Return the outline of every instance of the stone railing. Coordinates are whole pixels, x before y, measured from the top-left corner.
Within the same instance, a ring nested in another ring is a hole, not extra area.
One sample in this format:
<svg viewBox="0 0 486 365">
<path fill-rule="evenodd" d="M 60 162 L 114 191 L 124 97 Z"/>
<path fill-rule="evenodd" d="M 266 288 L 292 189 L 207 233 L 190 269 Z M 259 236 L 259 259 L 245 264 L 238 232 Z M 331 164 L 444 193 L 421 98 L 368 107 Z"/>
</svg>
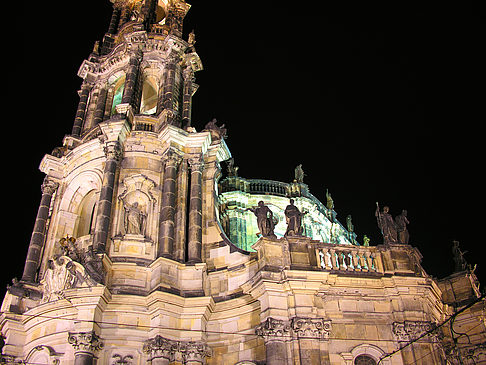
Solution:
<svg viewBox="0 0 486 365">
<path fill-rule="evenodd" d="M 266 194 L 270 195 L 291 197 L 296 196 L 303 196 L 313 199 L 317 199 L 309 193 L 309 190 L 307 185 L 303 183 L 286 183 L 278 181 L 259 179 L 246 179 L 241 177 L 231 176 L 221 181 L 220 186 L 221 193 L 238 190 L 252 194 Z"/>
<path fill-rule="evenodd" d="M 318 265 L 323 270 L 345 271 L 364 272 L 374 272 L 383 273 L 383 261 L 381 252 L 376 247 L 372 246 L 337 245 L 331 244 L 318 244 L 315 251 Z"/>
<path fill-rule="evenodd" d="M 158 121 L 154 119 L 149 117 L 141 116 L 137 116 L 133 121 L 133 131 L 143 131 L 154 132 L 155 130 L 155 125 Z"/>
</svg>

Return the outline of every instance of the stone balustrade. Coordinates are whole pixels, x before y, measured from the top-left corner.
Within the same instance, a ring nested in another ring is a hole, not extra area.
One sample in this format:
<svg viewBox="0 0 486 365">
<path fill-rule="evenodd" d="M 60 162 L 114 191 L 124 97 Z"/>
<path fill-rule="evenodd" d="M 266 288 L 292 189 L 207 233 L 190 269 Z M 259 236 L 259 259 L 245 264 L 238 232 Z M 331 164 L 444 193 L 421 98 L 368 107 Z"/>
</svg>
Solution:
<svg viewBox="0 0 486 365">
<path fill-rule="evenodd" d="M 345 245 L 323 244 L 317 246 L 316 253 L 318 265 L 321 269 L 328 270 L 352 271 L 365 272 L 383 272 L 383 264 L 380 251 L 376 247 Z"/>
</svg>

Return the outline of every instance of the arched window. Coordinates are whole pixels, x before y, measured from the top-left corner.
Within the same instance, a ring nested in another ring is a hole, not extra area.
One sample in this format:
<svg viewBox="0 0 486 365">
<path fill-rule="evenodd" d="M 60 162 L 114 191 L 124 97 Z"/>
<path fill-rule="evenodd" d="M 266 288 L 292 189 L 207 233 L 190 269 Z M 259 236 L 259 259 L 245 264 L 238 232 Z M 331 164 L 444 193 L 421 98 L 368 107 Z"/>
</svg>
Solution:
<svg viewBox="0 0 486 365">
<path fill-rule="evenodd" d="M 94 227 L 94 220 L 95 216 L 96 204 L 98 200 L 99 192 L 92 190 L 82 199 L 79 209 L 79 219 L 77 229 L 76 236 L 79 237 L 91 234 Z"/>
<path fill-rule="evenodd" d="M 122 76 L 115 80 L 113 84 L 113 89 L 114 91 L 112 104 L 111 111 L 111 115 L 115 114 L 115 110 L 116 106 L 120 104 L 122 100 L 124 90 L 125 82 L 125 76 Z"/>
<path fill-rule="evenodd" d="M 158 91 L 156 79 L 152 76 L 147 76 L 144 81 L 143 85 L 141 101 L 140 109 L 140 113 L 148 115 L 155 114 L 157 107 L 158 95 Z"/>
<path fill-rule="evenodd" d="M 373 358 L 367 355 L 360 355 L 356 357 L 354 361 L 354 365 L 375 365 L 378 363 Z"/>
</svg>

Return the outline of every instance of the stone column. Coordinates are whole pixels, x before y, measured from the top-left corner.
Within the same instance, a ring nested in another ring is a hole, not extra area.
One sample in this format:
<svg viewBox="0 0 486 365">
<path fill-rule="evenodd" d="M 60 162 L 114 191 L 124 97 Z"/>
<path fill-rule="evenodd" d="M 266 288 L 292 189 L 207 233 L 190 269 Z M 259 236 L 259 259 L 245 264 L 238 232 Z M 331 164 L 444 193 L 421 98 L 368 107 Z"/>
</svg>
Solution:
<svg viewBox="0 0 486 365">
<path fill-rule="evenodd" d="M 186 128 L 191 126 L 192 97 L 193 92 L 194 74 L 193 68 L 189 66 L 184 69 L 183 74 L 184 82 L 183 87 L 182 110 L 182 128 Z"/>
<path fill-rule="evenodd" d="M 185 262 L 186 242 L 186 224 L 187 220 L 188 188 L 189 181 L 188 176 L 188 164 L 187 160 L 183 160 L 180 165 L 178 172 L 176 205 L 175 222 L 174 249 L 174 257 L 172 258 L 180 262 Z"/>
<path fill-rule="evenodd" d="M 103 176 L 102 187 L 100 193 L 93 242 L 94 253 L 104 253 L 105 251 L 110 224 L 113 194 L 115 182 L 116 169 L 122 157 L 121 145 L 115 141 L 113 142 L 108 142 L 104 148 L 106 159 Z"/>
<path fill-rule="evenodd" d="M 85 81 L 82 84 L 80 94 L 80 98 L 77 109 L 71 134 L 76 137 L 78 137 L 81 135 L 82 127 L 85 118 L 87 103 L 92 85 L 92 84 Z"/>
<path fill-rule="evenodd" d="M 290 326 L 288 321 L 273 318 L 269 317 L 261 324 L 256 329 L 257 335 L 262 336 L 264 339 L 266 351 L 266 365 L 279 365 L 288 363 L 289 355 L 287 352 L 287 346 L 286 342 L 290 340 Z"/>
<path fill-rule="evenodd" d="M 203 166 L 202 155 L 201 157 L 189 160 L 190 170 L 191 168 L 190 183 L 189 221 L 188 240 L 188 263 L 197 263 L 202 262 L 202 172 Z"/>
<path fill-rule="evenodd" d="M 117 30 L 118 24 L 120 19 L 120 15 L 121 11 L 116 1 L 113 6 L 112 16 L 111 17 L 109 27 L 107 31 L 107 33 L 111 34 L 115 34 Z"/>
<path fill-rule="evenodd" d="M 175 75 L 177 67 L 177 62 L 180 56 L 177 52 L 171 52 L 167 57 L 165 66 L 165 70 L 163 79 L 163 83 L 159 97 L 157 108 L 157 114 L 159 114 L 164 110 L 168 110 L 172 112 L 167 115 L 168 119 L 173 119 L 174 107 L 173 103 L 174 93 Z"/>
<path fill-rule="evenodd" d="M 94 363 L 95 352 L 103 348 L 103 344 L 93 330 L 86 332 L 69 332 L 68 337 L 68 341 L 74 348 L 75 358 L 74 365 L 93 365 Z"/>
<path fill-rule="evenodd" d="M 22 278 L 23 281 L 34 282 L 38 267 L 40 263 L 40 258 L 45 241 L 45 236 L 46 224 L 48 217 L 52 196 L 56 190 L 59 184 L 51 179 L 50 177 L 46 176 L 41 187 L 42 193 L 41 201 L 38 210 L 28 250 Z"/>
<path fill-rule="evenodd" d="M 144 343 L 143 348 L 143 352 L 147 354 L 152 365 L 168 365 L 173 356 L 173 341 L 165 338 L 159 335 L 158 335 L 153 338 L 149 339 Z"/>
<path fill-rule="evenodd" d="M 124 104 L 133 105 L 134 101 L 134 97 L 136 93 L 136 88 L 138 84 L 139 70 L 139 66 L 143 56 L 141 51 L 139 49 L 130 56 L 129 63 L 126 75 L 125 84 L 121 103 Z"/>
<path fill-rule="evenodd" d="M 180 162 L 181 158 L 173 152 L 169 152 L 165 162 L 163 181 L 163 187 L 160 218 L 159 231 L 159 242 L 158 257 L 173 257 L 175 224 L 175 216 L 176 188 L 177 168 Z"/>
<path fill-rule="evenodd" d="M 319 364 L 326 365 L 330 364 L 328 349 L 323 352 L 319 343 L 324 340 L 328 340 L 331 329 L 331 322 L 323 320 L 322 318 L 308 318 L 294 317 L 291 322 L 292 330 L 298 341 L 300 363 L 304 364 L 321 365 Z"/>
<path fill-rule="evenodd" d="M 98 96 L 96 101 L 95 110 L 93 116 L 93 126 L 95 126 L 102 122 L 104 117 L 106 107 L 106 103 L 108 91 L 106 87 L 102 87 L 99 91 Z"/>
</svg>

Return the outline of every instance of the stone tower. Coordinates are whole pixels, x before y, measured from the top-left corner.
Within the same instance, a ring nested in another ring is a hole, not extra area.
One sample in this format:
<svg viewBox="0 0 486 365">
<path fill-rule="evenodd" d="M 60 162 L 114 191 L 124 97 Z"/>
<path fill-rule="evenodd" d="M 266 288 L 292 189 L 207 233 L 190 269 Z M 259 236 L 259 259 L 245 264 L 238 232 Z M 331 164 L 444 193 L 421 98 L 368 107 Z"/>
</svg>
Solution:
<svg viewBox="0 0 486 365">
<path fill-rule="evenodd" d="M 440 364 L 458 354 L 454 335 L 440 324 L 456 310 L 467 309 L 458 319 L 459 331 L 473 333 L 472 341 L 484 343 L 484 324 L 477 320 L 483 316 L 477 282 L 471 268 L 438 282 L 423 271 L 420 251 L 406 243 L 388 243 L 370 246 L 358 244 L 350 220 L 347 229 L 337 220 L 330 194 L 326 206 L 313 196 L 303 180 L 303 172 L 296 169 L 296 179 L 289 183 L 239 177 L 224 139 L 227 131 L 214 120 L 207 123 L 203 131 L 196 131 L 191 122 L 192 97 L 196 91 L 195 72 L 202 70 L 193 32 L 183 40 L 182 22 L 190 7 L 184 0 L 112 0 L 113 11 L 107 32 L 78 70 L 82 81 L 72 131 L 57 148 L 43 158 L 39 167 L 46 176 L 21 280 L 14 280 L 3 301 L 0 314 L 0 328 L 4 341 L 0 361 L 10 363 L 96 365 L 104 364 L 158 365 L 237 364 L 337 364 L 341 365 Z M 272 213 L 271 218 L 258 216 L 256 205 Z M 229 167 L 223 179 L 222 165 Z"/>
</svg>

